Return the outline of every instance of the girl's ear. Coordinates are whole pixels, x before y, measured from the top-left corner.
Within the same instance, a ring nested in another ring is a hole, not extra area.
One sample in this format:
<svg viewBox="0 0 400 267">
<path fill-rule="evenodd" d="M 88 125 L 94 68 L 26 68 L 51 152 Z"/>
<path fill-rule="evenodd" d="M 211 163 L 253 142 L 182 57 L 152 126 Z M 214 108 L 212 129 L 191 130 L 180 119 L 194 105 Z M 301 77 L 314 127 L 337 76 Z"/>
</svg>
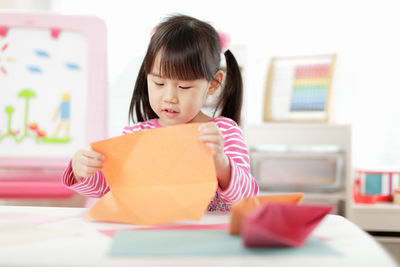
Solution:
<svg viewBox="0 0 400 267">
<path fill-rule="evenodd" d="M 223 81 L 224 76 L 224 72 L 222 70 L 218 70 L 216 74 L 214 76 L 215 80 L 211 81 L 210 86 L 208 90 L 208 94 L 211 95 L 212 95 L 220 88 Z"/>
</svg>

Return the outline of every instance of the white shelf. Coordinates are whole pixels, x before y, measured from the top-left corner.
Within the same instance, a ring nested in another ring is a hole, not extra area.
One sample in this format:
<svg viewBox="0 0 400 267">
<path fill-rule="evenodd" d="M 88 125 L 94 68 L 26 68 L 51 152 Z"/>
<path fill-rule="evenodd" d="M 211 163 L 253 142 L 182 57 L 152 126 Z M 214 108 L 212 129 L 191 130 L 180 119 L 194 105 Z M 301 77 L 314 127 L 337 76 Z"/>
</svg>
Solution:
<svg viewBox="0 0 400 267">
<path fill-rule="evenodd" d="M 340 146 L 346 153 L 346 175 L 346 189 L 336 194 L 326 193 L 306 193 L 304 200 L 314 201 L 319 199 L 323 199 L 327 201 L 333 201 L 336 199 L 346 199 L 346 217 L 351 220 L 365 230 L 372 231 L 400 232 L 400 205 L 392 204 L 377 204 L 373 205 L 361 204 L 354 204 L 352 199 L 353 173 L 351 165 L 351 127 L 348 125 L 343 125 L 316 123 L 264 123 L 255 125 L 244 125 L 243 129 L 247 146 L 268 145 L 307 146 L 330 145 Z"/>
<path fill-rule="evenodd" d="M 357 210 L 367 210 L 377 212 L 400 212 L 400 205 L 389 203 L 378 203 L 376 204 L 353 204 L 352 207 Z"/>
<path fill-rule="evenodd" d="M 253 145 L 268 144 L 282 144 L 290 146 L 297 145 L 312 145 L 316 146 L 321 145 L 334 145 L 343 147 L 346 151 L 350 151 L 350 137 L 351 127 L 348 125 L 343 125 L 320 123 L 278 123 L 268 122 L 268 123 L 244 125 L 243 129 L 244 131 L 245 139 L 249 146 Z"/>
<path fill-rule="evenodd" d="M 304 202 L 327 204 L 336 202 L 342 199 L 345 203 L 346 218 L 350 209 L 349 209 L 347 200 L 351 198 L 351 183 L 351 175 L 352 171 L 351 162 L 351 126 L 342 124 L 318 123 L 286 123 L 266 122 L 259 124 L 248 124 L 243 126 L 244 137 L 248 147 L 264 146 L 271 146 L 282 145 L 290 147 L 296 147 L 300 146 L 309 147 L 328 146 L 339 147 L 344 154 L 345 174 L 345 187 L 338 192 L 331 193 L 317 192 L 307 192 L 304 198 Z M 266 193 L 261 191 L 261 194 Z"/>
<path fill-rule="evenodd" d="M 307 192 L 301 192 L 304 193 L 304 199 L 311 200 L 317 200 L 324 199 L 328 201 L 345 200 L 346 198 L 346 196 L 344 192 L 333 192 L 325 193 Z M 259 193 L 259 195 L 263 195 L 282 194 L 289 194 L 293 192 L 275 192 L 261 190 Z"/>
<path fill-rule="evenodd" d="M 393 204 L 389 203 L 369 204 L 354 204 L 354 202 L 351 206 L 352 213 L 351 220 L 358 225 L 363 229 L 367 231 L 397 232 L 400 232 L 400 205 Z"/>
</svg>

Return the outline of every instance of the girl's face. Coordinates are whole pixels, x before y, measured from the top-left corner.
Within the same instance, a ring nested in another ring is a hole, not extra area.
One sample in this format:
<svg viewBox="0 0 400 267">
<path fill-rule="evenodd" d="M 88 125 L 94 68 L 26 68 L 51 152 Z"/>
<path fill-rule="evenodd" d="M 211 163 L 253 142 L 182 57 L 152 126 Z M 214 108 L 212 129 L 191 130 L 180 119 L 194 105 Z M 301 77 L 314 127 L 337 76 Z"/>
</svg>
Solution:
<svg viewBox="0 0 400 267">
<path fill-rule="evenodd" d="M 148 90 L 150 105 L 153 110 L 159 117 L 158 122 L 161 126 L 168 126 L 193 122 L 206 122 L 209 118 L 200 111 L 205 101 L 208 94 L 212 94 L 219 88 L 219 84 L 216 82 L 210 82 L 205 79 L 189 80 L 176 80 L 164 78 L 159 72 L 160 68 L 160 61 L 161 53 L 159 52 L 156 57 L 151 71 L 147 76 Z"/>
</svg>

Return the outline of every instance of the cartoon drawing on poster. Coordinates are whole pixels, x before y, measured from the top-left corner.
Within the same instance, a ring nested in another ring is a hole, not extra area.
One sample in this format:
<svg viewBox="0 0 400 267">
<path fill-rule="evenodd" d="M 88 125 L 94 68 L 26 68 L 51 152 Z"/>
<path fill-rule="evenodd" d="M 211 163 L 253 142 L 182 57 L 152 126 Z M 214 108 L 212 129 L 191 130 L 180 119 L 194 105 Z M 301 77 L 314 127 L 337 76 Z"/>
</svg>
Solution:
<svg viewBox="0 0 400 267">
<path fill-rule="evenodd" d="M 54 155 L 54 147 L 68 144 L 72 145 L 64 148 L 68 149 L 84 142 L 84 137 L 79 133 L 79 129 L 85 129 L 85 110 L 79 107 L 85 107 L 87 86 L 87 41 L 84 36 L 78 33 L 59 30 L 55 33 L 54 29 L 39 28 L 35 29 L 15 27 L 0 31 L 0 146 L 6 149 L 1 149 L 0 156 L 24 156 L 28 153 L 38 153 L 46 155 Z M 21 42 L 21 40 L 29 40 L 29 42 Z"/>
</svg>

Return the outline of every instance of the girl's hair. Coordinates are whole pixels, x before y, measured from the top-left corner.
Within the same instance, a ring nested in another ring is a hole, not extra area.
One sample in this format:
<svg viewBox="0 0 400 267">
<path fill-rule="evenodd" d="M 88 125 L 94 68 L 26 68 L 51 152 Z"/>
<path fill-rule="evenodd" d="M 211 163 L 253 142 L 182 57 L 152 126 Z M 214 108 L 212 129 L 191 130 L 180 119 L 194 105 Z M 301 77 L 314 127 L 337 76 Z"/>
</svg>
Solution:
<svg viewBox="0 0 400 267">
<path fill-rule="evenodd" d="M 156 30 L 150 41 L 146 55 L 140 68 L 134 89 L 129 110 L 129 118 L 135 123 L 135 114 L 137 122 L 158 118 L 156 114 L 151 108 L 148 95 L 147 75 L 151 72 L 156 55 L 160 51 L 162 51 L 159 74 L 166 78 L 180 80 L 186 80 L 205 79 L 209 81 L 216 81 L 214 76 L 220 68 L 220 56 L 221 52 L 219 35 L 213 27 L 207 23 L 185 15 L 177 15 L 169 18 L 157 26 Z M 231 52 L 228 49 L 224 54 L 225 56 L 227 69 L 223 87 L 216 105 L 214 113 L 220 109 L 220 115 L 230 118 L 239 124 L 240 122 L 243 93 L 243 85 L 240 70 L 236 60 Z"/>
</svg>

